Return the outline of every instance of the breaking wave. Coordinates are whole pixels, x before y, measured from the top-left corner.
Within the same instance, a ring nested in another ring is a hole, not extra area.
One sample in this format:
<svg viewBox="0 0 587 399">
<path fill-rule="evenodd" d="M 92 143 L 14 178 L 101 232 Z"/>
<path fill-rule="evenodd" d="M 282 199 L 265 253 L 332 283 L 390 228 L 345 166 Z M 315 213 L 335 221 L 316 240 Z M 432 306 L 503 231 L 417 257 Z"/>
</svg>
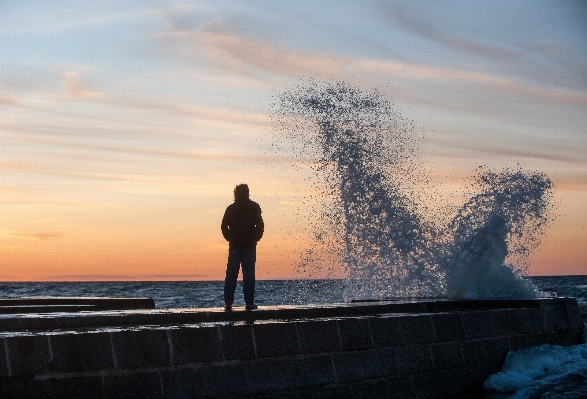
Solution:
<svg viewBox="0 0 587 399">
<path fill-rule="evenodd" d="M 529 254 L 538 246 L 549 217 L 549 206 L 552 196 L 552 182 L 542 173 L 525 171 L 520 167 L 498 171 L 480 167 L 472 183 L 477 193 L 451 215 L 443 211 L 432 215 L 430 208 L 417 203 L 413 188 L 428 181 L 423 174 L 419 155 L 423 137 L 415 132 L 413 122 L 401 115 L 392 102 L 377 90 L 367 91 L 343 82 L 318 82 L 311 80 L 292 87 L 278 95 L 272 109 L 272 115 L 276 128 L 273 150 L 287 153 L 308 171 L 307 178 L 313 191 L 308 202 L 312 245 L 305 249 L 295 273 L 296 278 L 335 277 L 344 278 L 345 299 L 404 297 L 456 297 L 460 298 L 535 297 L 539 291 L 522 276 L 527 272 Z M 428 201 L 443 201 L 439 196 Z"/>
<path fill-rule="evenodd" d="M 484 389 L 488 391 L 487 398 L 495 397 L 515 399 L 544 398 L 558 398 L 575 399 L 587 397 L 587 343 L 565 347 L 548 344 L 521 349 L 517 351 L 508 353 L 505 363 L 501 371 L 490 376 L 484 383 Z M 587 326 L 585 326 L 583 336 L 587 338 Z M 491 391 L 499 394 L 492 396 Z"/>
</svg>

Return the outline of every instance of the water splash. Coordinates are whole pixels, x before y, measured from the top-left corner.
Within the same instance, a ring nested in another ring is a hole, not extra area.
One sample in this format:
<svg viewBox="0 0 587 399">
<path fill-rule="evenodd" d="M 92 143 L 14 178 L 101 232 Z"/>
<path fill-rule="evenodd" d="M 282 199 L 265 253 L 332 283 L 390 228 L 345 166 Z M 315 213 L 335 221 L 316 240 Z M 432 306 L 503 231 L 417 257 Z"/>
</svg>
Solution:
<svg viewBox="0 0 587 399">
<path fill-rule="evenodd" d="M 288 149 L 290 155 L 307 165 L 312 172 L 307 179 L 315 191 L 311 229 L 314 238 L 312 248 L 305 251 L 296 273 L 297 278 L 330 277 L 344 276 L 345 299 L 419 296 L 454 297 L 535 297 L 538 290 L 520 277 L 526 273 L 528 256 L 539 243 L 542 230 L 548 219 L 548 204 L 552 194 L 552 184 L 544 174 L 524 172 L 520 167 L 497 172 L 481 168 L 474 182 L 479 193 L 466 202 L 446 223 L 429 223 L 424 220 L 447 219 L 447 215 L 423 218 L 407 188 L 415 182 L 424 181 L 418 171 L 421 138 L 415 132 L 413 123 L 398 112 L 391 101 L 377 91 L 365 91 L 343 82 L 317 82 L 312 80 L 297 85 L 278 95 L 272 113 L 278 132 L 273 146 Z"/>
<path fill-rule="evenodd" d="M 448 236 L 448 250 L 439 265 L 444 269 L 446 286 L 445 294 L 455 297 L 487 297 L 536 296 L 537 290 L 529 282 L 518 277 L 526 274 L 528 267 L 528 257 L 538 245 L 548 218 L 548 206 L 552 192 L 552 182 L 543 174 L 526 172 L 519 168 L 515 170 L 507 169 L 499 173 L 482 168 L 476 179 L 476 185 L 480 192 L 468 201 L 451 221 L 446 232 Z"/>
</svg>

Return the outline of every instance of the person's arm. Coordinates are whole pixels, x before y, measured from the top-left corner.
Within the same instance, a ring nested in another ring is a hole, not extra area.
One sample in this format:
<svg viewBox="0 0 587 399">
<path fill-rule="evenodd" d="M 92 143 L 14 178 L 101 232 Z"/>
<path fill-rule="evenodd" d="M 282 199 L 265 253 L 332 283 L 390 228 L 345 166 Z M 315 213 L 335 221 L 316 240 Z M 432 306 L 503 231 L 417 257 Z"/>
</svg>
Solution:
<svg viewBox="0 0 587 399">
<path fill-rule="evenodd" d="M 229 212 L 228 208 L 227 208 L 224 214 L 221 224 L 221 228 L 222 234 L 226 241 L 230 241 L 231 236 L 231 232 L 229 226 Z"/>
<path fill-rule="evenodd" d="M 264 222 L 261 215 L 261 209 L 259 206 L 258 211 L 258 219 L 256 225 L 255 232 L 256 230 L 256 238 L 258 242 L 262 237 L 264 232 Z"/>
</svg>

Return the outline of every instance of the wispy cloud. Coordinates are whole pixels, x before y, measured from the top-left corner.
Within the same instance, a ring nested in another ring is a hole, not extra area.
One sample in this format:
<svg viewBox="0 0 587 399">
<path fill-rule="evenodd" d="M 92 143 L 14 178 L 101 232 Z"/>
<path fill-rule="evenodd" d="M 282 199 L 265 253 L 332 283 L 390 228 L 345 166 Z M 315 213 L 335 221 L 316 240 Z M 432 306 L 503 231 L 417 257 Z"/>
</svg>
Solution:
<svg viewBox="0 0 587 399">
<path fill-rule="evenodd" d="M 587 88 L 585 84 L 587 73 L 584 67 L 585 59 L 562 38 L 577 31 L 577 37 L 582 37 L 581 30 L 574 22 L 570 10 L 570 4 L 547 3 L 530 11 L 525 3 L 505 2 L 493 4 L 477 4 L 473 7 L 460 2 L 449 2 L 422 7 L 418 2 L 376 2 L 373 8 L 376 18 L 384 22 L 390 29 L 403 31 L 416 40 L 432 42 L 440 57 L 436 60 L 443 63 L 464 55 L 471 63 L 487 67 L 509 73 L 522 79 L 527 79 L 552 85 L 560 85 L 572 90 L 578 87 Z M 565 29 L 569 32 L 562 35 L 544 34 L 550 29 L 555 29 L 557 21 L 553 20 L 553 14 L 564 13 Z M 512 19 L 507 15 L 525 12 L 524 19 Z M 472 13 L 483 14 L 482 18 L 466 17 Z M 546 22 L 551 26 L 541 29 L 537 27 Z M 455 14 L 462 14 L 462 18 L 455 18 Z"/>
<path fill-rule="evenodd" d="M 28 232 L 16 231 L 14 232 L 9 232 L 8 236 L 9 235 L 13 237 L 21 238 L 34 239 L 46 241 L 47 240 L 51 240 L 63 237 L 63 234 L 59 232 Z"/>
<path fill-rule="evenodd" d="M 67 201 L 44 201 L 22 200 L 8 201 L 2 200 L 0 203 L 2 205 L 30 206 L 60 206 L 67 207 L 78 206 L 82 206 L 82 203 Z M 34 220 L 38 222 L 42 220 Z M 68 219 L 61 219 L 64 220 L 70 220 Z"/>
<path fill-rule="evenodd" d="M 63 97 L 67 99 L 94 99 L 101 98 L 105 97 L 104 93 L 91 89 L 88 85 L 81 81 L 77 73 L 71 69 L 67 68 L 62 71 L 61 73 L 65 90 Z"/>
<path fill-rule="evenodd" d="M 556 89 L 544 88 L 518 82 L 508 78 L 483 73 L 447 68 L 436 68 L 423 65 L 411 65 L 390 61 L 366 59 L 355 60 L 356 68 L 383 74 L 388 73 L 394 76 L 415 80 L 429 80 L 441 82 L 447 82 L 471 84 L 499 94 L 523 97 L 532 101 L 568 105 L 587 105 L 587 94 L 564 89 Z"/>
<path fill-rule="evenodd" d="M 451 148 L 472 151 L 484 154 L 489 157 L 496 156 L 507 156 L 517 160 L 524 158 L 546 161 L 551 161 L 577 165 L 587 165 L 584 156 L 578 154 L 561 148 L 557 149 L 549 148 L 549 151 L 543 150 L 544 151 L 531 150 L 520 148 L 507 148 L 494 145 L 488 145 L 483 143 L 471 142 L 463 142 L 445 145 L 442 146 L 445 148 Z"/>
<path fill-rule="evenodd" d="M 193 121 L 212 123 L 218 126 L 241 126 L 245 125 L 258 126 L 269 123 L 270 119 L 267 115 L 256 110 L 243 108 L 239 109 L 232 109 L 228 107 L 178 103 L 159 101 L 138 96 L 131 96 L 115 93 L 107 93 L 91 89 L 77 81 L 75 77 L 67 84 L 68 78 L 64 78 L 64 85 L 67 89 L 60 97 L 65 100 L 72 99 L 84 100 L 89 99 L 100 100 L 103 107 L 98 114 L 95 108 L 76 107 L 65 110 L 59 105 L 67 105 L 71 104 L 61 101 L 44 101 L 28 100 L 22 101 L 16 96 L 6 96 L 0 97 L 0 104 L 4 105 L 19 106 L 35 111 L 83 120 L 121 123 L 119 124 L 143 126 L 141 131 L 152 132 L 154 127 L 165 128 L 169 136 L 170 122 L 163 117 L 168 116 L 180 116 L 190 121 L 190 128 L 193 129 Z M 113 109 L 126 111 L 126 116 L 114 117 L 111 112 L 105 112 Z M 161 115 L 159 119 L 144 116 Z M 144 126 L 151 128 L 145 130 Z M 87 129 L 93 129 L 90 125 Z M 70 126 L 65 128 L 71 130 Z M 107 99 L 107 104 L 103 101 Z M 177 118 L 174 123 L 178 123 Z"/>
<path fill-rule="evenodd" d="M 203 274 L 138 274 L 122 274 L 68 274 L 50 275 L 36 280 L 61 281 L 130 281 L 142 281 L 173 280 L 177 281 L 182 280 L 200 280 L 205 277 L 210 277 Z"/>
<path fill-rule="evenodd" d="M 300 51 L 280 48 L 272 46 L 258 39 L 250 39 L 236 35 L 224 33 L 213 28 L 209 28 L 198 32 L 192 33 L 188 36 L 192 41 L 203 45 L 208 49 L 211 55 L 218 58 L 233 68 L 241 70 L 248 65 L 267 71 L 281 75 L 296 76 L 307 74 L 325 75 L 334 72 L 341 72 L 345 59 L 335 54 L 319 54 L 305 53 Z"/>
<path fill-rule="evenodd" d="M 156 184 L 168 183 L 176 179 L 168 175 L 164 176 L 160 176 L 147 174 L 127 173 L 122 172 L 118 173 L 94 171 L 86 171 L 74 170 L 49 166 L 40 164 L 7 162 L 3 161 L 0 165 L 1 168 L 5 171 L 45 175 L 64 176 L 82 179 L 99 180 L 119 182 L 150 183 L 158 183 Z"/>
<path fill-rule="evenodd" d="M 3 12 L 8 16 L 3 19 L 3 32 L 10 34 L 34 34 L 51 35 L 82 28 L 112 26 L 153 18 L 149 8 L 133 8 L 127 11 L 123 10 L 112 11 L 111 7 L 105 7 L 99 3 L 83 2 L 78 8 L 74 1 L 70 6 L 61 5 L 56 8 L 49 3 L 37 3 L 21 4 L 17 7 L 4 6 Z"/>
<path fill-rule="evenodd" d="M 178 28 L 174 30 L 168 29 L 162 33 L 166 38 L 180 40 L 186 39 L 194 46 L 202 46 L 208 50 L 208 55 L 217 60 L 220 65 L 238 72 L 245 73 L 251 68 L 289 77 L 304 76 L 342 77 L 365 73 L 417 81 L 432 81 L 440 83 L 473 85 L 483 94 L 488 90 L 501 95 L 518 96 L 534 101 L 560 104 L 587 105 L 587 94 L 567 89 L 540 87 L 518 81 L 505 77 L 461 69 L 434 67 L 423 64 L 413 64 L 391 60 L 343 56 L 336 53 L 315 53 L 283 48 L 269 44 L 259 39 L 252 39 L 226 32 L 222 24 L 215 23 L 206 25 L 199 31 L 185 30 Z"/>
<path fill-rule="evenodd" d="M 89 151 L 98 151 L 108 153 L 120 153 L 126 155 L 133 155 L 157 157 L 163 157 L 177 159 L 186 159 L 196 161 L 248 164 L 262 162 L 283 160 L 283 162 L 289 162 L 292 160 L 282 157 L 278 157 L 270 155 L 260 155 L 244 154 L 241 148 L 234 148 L 232 153 L 223 148 L 217 150 L 209 149 L 195 150 L 197 149 L 168 150 L 127 146 L 110 144 L 110 145 L 91 142 L 85 142 L 73 140 L 68 140 L 51 137 L 44 137 L 33 135 L 29 135 L 11 136 L 5 135 L 2 141 L 7 142 L 34 143 L 64 148 L 68 148 Z M 18 165 L 14 163 L 2 162 L 2 168 L 9 169 Z"/>
<path fill-rule="evenodd" d="M 20 100 L 18 97 L 10 95 L 0 95 L 0 105 L 11 106 L 16 106 L 21 104 Z"/>
<path fill-rule="evenodd" d="M 161 165 L 156 162 L 148 164 L 150 168 L 137 173 L 134 168 L 118 168 L 117 172 L 112 172 L 112 168 L 98 169 L 94 166 L 72 169 L 66 165 L 56 166 L 50 162 L 42 161 L 37 163 L 17 161 L 1 161 L 0 168 L 6 173 L 12 172 L 45 175 L 62 176 L 83 179 L 122 182 L 151 183 L 162 185 L 175 184 L 183 182 L 190 184 L 196 179 L 191 173 L 185 175 L 156 167 Z M 203 165 L 194 165 L 190 166 L 190 171 L 198 170 L 199 175 L 204 175 L 206 171 L 222 174 L 227 172 L 215 166 L 220 164 L 233 165 L 265 165 L 290 164 L 304 161 L 299 159 L 270 154 L 249 155 L 241 153 L 233 154 L 224 152 L 188 151 L 167 151 L 103 146 L 90 144 L 57 142 L 50 143 L 61 148 L 65 147 L 95 151 L 102 151 L 106 154 L 118 153 L 122 155 L 135 155 L 169 159 L 174 160 L 185 160 L 207 163 Z M 101 156 L 84 155 L 85 161 L 102 160 Z M 136 166 L 138 161 L 134 160 L 130 164 Z"/>
<path fill-rule="evenodd" d="M 555 189 L 573 192 L 578 192 L 587 193 L 587 175 L 583 172 L 576 172 L 576 173 L 565 171 L 567 172 L 559 173 L 550 176 L 554 182 Z"/>
<path fill-rule="evenodd" d="M 438 19 L 438 16 L 433 8 L 429 9 L 416 4 L 385 2 L 378 2 L 375 7 L 375 11 L 378 17 L 384 20 L 394 28 L 399 28 L 411 34 L 431 41 L 473 56 L 493 59 L 503 61 L 520 58 L 520 54 L 509 49 L 485 42 L 481 42 L 469 39 L 461 35 L 451 34 L 446 28 L 446 21 Z"/>
</svg>

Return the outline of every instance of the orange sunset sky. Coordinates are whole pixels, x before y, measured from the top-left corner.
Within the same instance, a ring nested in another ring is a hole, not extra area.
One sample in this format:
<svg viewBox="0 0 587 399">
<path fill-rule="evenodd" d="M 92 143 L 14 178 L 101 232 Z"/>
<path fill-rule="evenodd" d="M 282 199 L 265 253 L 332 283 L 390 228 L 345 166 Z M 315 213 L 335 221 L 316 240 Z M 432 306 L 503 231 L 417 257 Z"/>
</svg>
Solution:
<svg viewBox="0 0 587 399">
<path fill-rule="evenodd" d="M 220 221 L 237 183 L 248 182 L 252 198 L 262 206 L 267 231 L 258 248 L 257 278 L 290 278 L 308 239 L 308 187 L 300 167 L 293 167 L 286 153 L 270 152 L 268 143 L 276 134 L 268 117 L 273 96 L 288 86 L 307 78 L 343 80 L 368 90 L 379 88 L 425 138 L 421 158 L 434 183 L 438 201 L 455 202 L 481 164 L 495 170 L 520 165 L 527 170 L 544 172 L 554 182 L 557 218 L 550 224 L 539 250 L 531 256 L 530 275 L 587 274 L 587 6 L 582 1 L 494 1 L 490 2 L 350 1 L 52 1 L 0 1 L 0 281 L 89 280 L 214 280 L 224 278 L 227 245 L 220 232 Z"/>
</svg>

